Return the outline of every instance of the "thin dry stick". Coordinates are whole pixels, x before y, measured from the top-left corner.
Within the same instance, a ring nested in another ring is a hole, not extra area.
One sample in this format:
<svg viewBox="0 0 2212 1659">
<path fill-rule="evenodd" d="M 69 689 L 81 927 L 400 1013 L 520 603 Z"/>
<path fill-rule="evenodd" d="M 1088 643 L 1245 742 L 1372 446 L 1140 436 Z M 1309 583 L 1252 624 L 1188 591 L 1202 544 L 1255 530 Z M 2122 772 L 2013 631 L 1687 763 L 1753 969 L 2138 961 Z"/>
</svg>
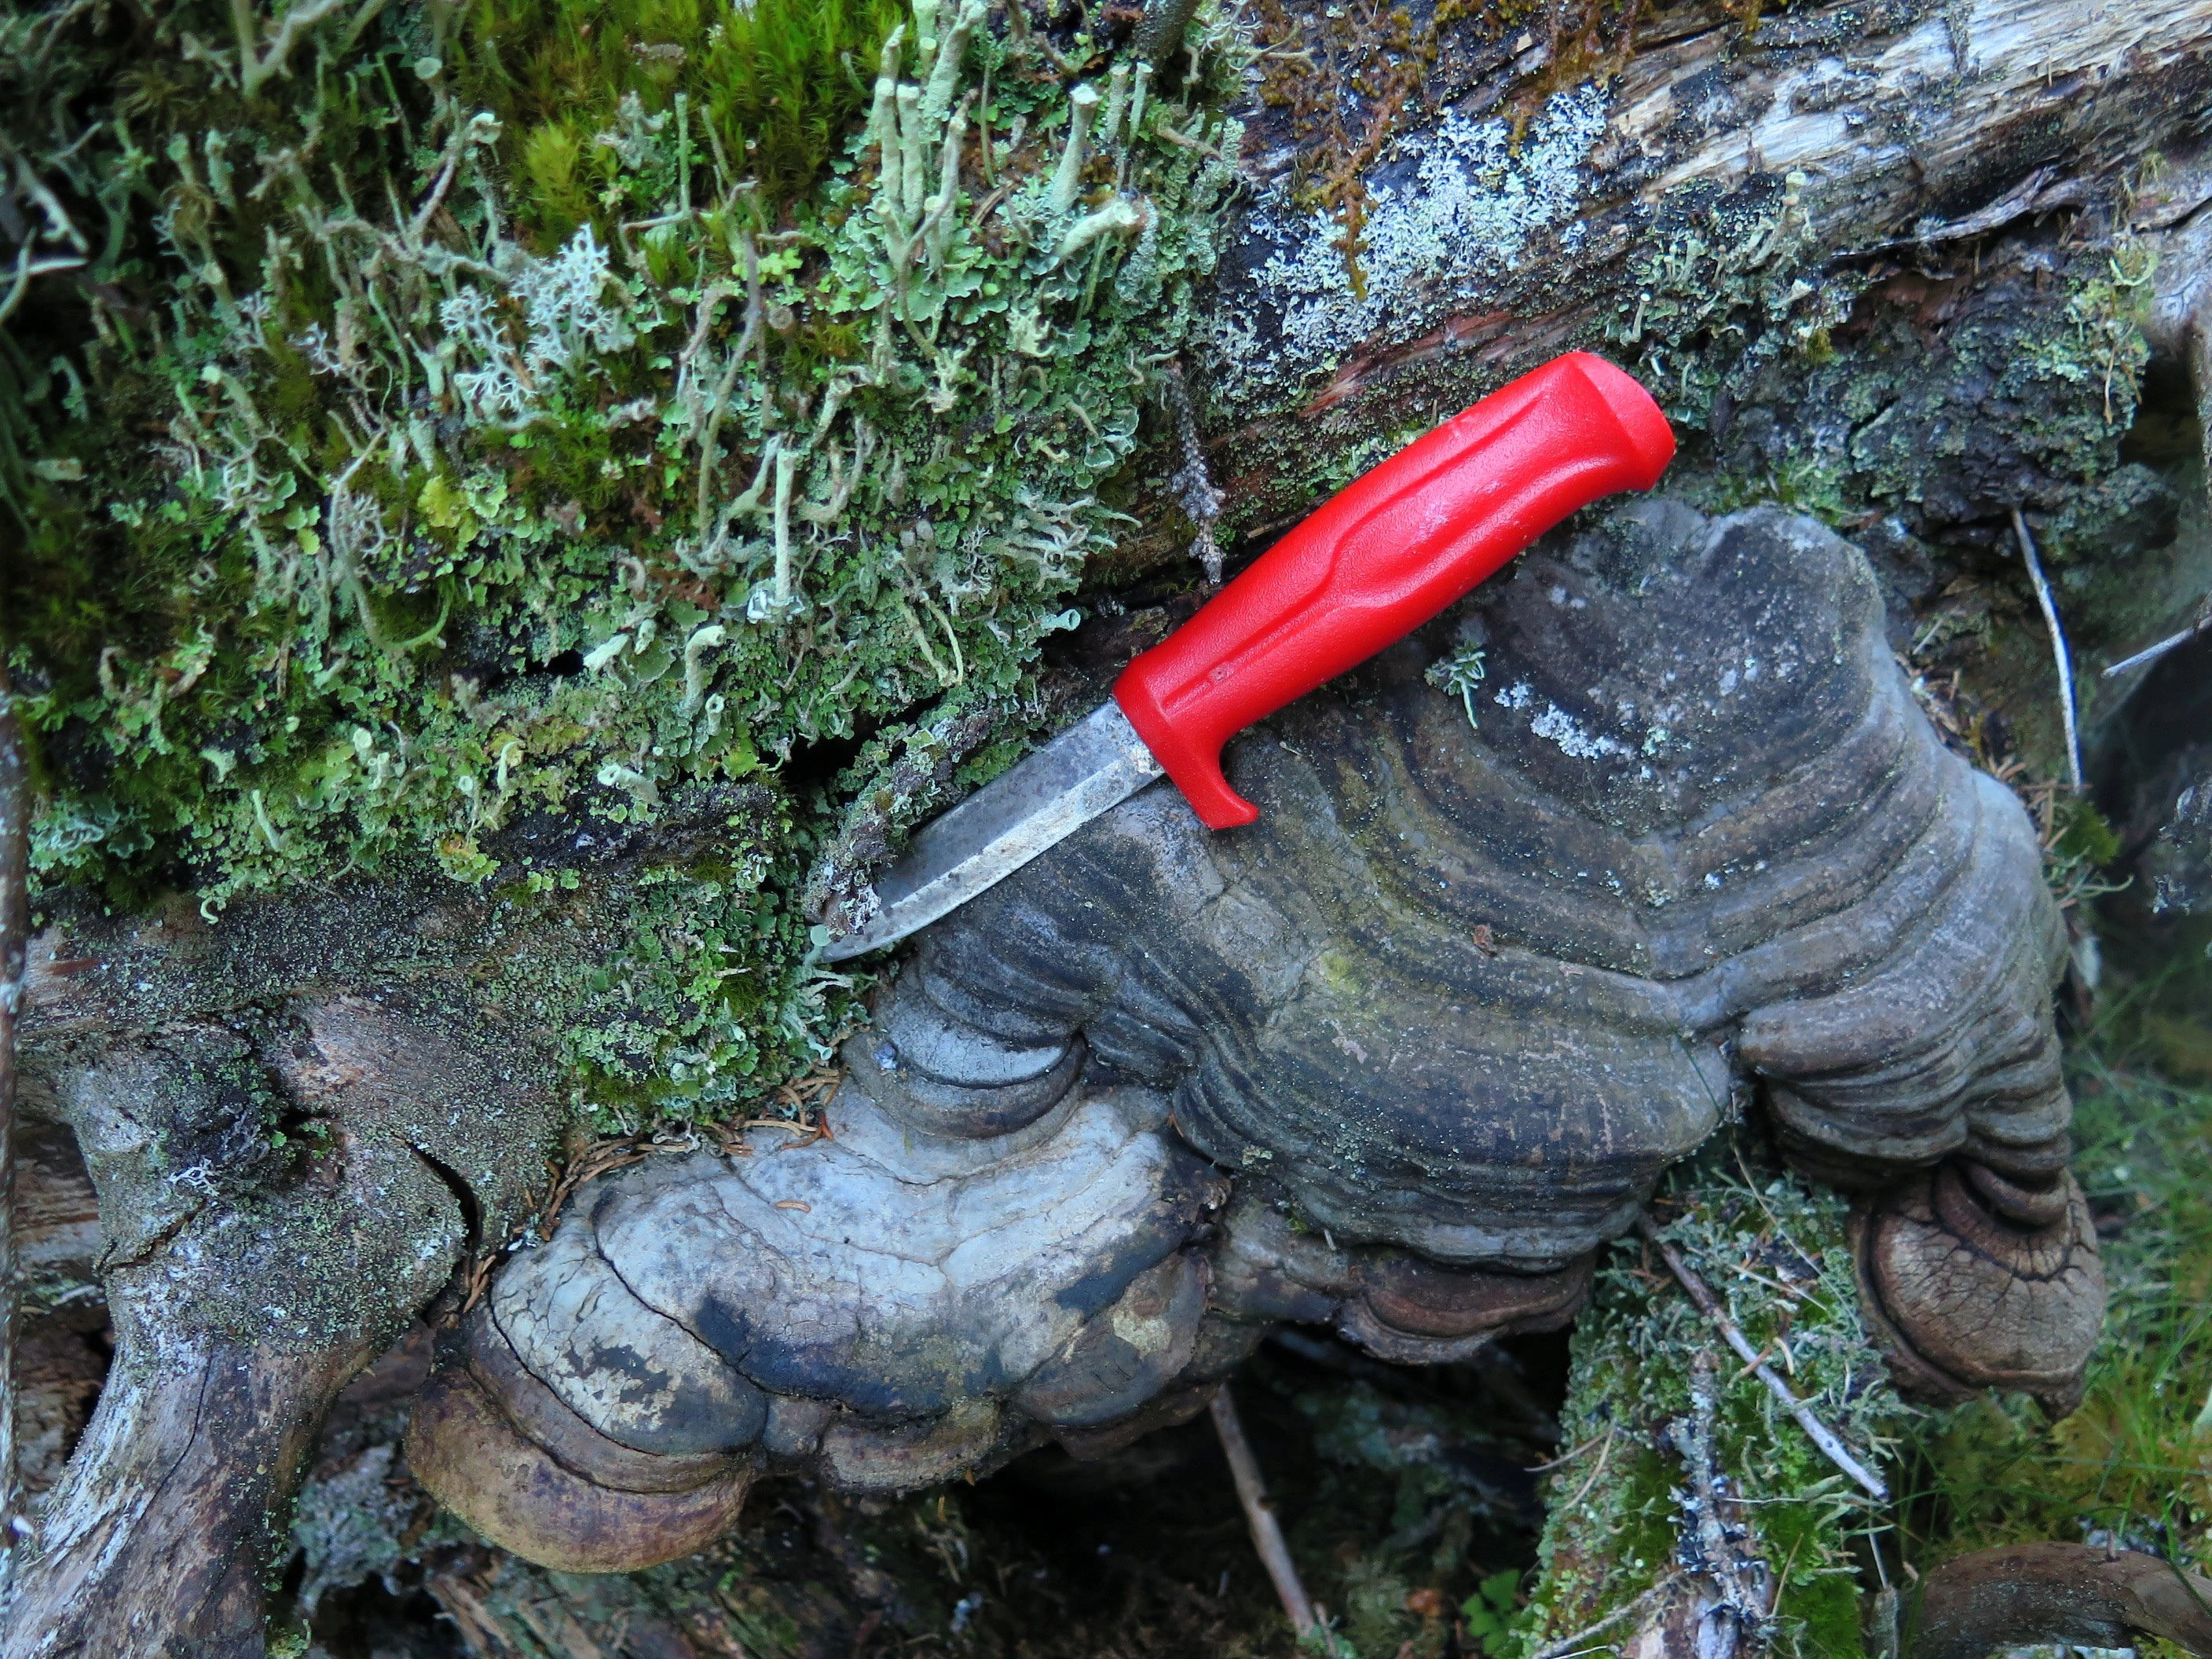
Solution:
<svg viewBox="0 0 2212 1659">
<path fill-rule="evenodd" d="M 2071 786 L 2078 792 L 2083 786 L 2076 704 L 2071 657 L 2049 583 L 2043 571 L 2036 545 L 2021 511 L 2015 506 L 2011 512 L 2012 523 L 2051 638 L 2057 674 Z"/>
<path fill-rule="evenodd" d="M 21 728 L 4 668 L 0 668 L 0 1591 L 12 1577 L 17 1547 L 28 1535 L 28 1524 L 20 1514 L 19 1471 L 14 1420 L 15 1340 L 19 1283 L 13 1232 L 14 1213 L 13 1105 L 15 1078 L 15 1026 L 23 993 L 28 945 L 27 860 L 29 791 Z"/>
<path fill-rule="evenodd" d="M 1681 1583 L 1684 1575 L 1679 1571 L 1670 1571 L 1629 1601 L 1624 1603 L 1594 1623 L 1539 1650 L 1531 1659 L 1570 1659 L 1577 1653 L 1598 1650 L 1583 1645 L 1628 1616 L 1673 1591 Z"/>
<path fill-rule="evenodd" d="M 1671 1244 L 1662 1237 L 1649 1215 L 1638 1217 L 1638 1230 L 1656 1249 L 1695 1304 L 1828 1459 L 1877 1500 L 1887 1501 L 1890 1495 L 1885 1482 L 1856 1459 L 1844 1443 L 1766 1364 L 1726 1313 L 1715 1295 Z"/>
<path fill-rule="evenodd" d="M 2212 594 L 2208 596 L 2192 621 L 2179 631 L 2103 670 L 2103 678 L 2110 679 L 2157 660 L 2200 635 L 2212 631 Z"/>
<path fill-rule="evenodd" d="M 1226 1384 L 1215 1393 L 1210 1410 L 1255 1547 L 1297 1635 L 1303 1639 L 1318 1630 L 1330 1654 L 1337 1651 L 1333 1639 L 1319 1624 L 1289 1553 L 1256 1460 L 1243 1428 Z"/>
</svg>

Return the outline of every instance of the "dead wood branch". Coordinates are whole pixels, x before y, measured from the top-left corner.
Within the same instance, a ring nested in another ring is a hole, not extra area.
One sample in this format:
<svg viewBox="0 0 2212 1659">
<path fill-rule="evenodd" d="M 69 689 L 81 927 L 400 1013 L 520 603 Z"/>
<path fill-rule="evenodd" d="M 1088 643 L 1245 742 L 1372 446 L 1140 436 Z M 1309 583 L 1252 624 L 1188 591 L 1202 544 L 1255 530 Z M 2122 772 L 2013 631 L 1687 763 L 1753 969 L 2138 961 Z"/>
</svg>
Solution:
<svg viewBox="0 0 2212 1659">
<path fill-rule="evenodd" d="M 1711 1353 L 1696 1353 L 1691 1367 L 1689 1413 L 1668 1425 L 1665 1437 L 1683 1462 L 1684 1484 L 1676 1498 L 1682 1510 L 1677 1556 L 1691 1593 L 1674 1600 L 1654 1624 L 1662 1633 L 1656 1643 L 1639 1638 L 1631 1651 L 1692 1652 L 1713 1659 L 1764 1652 L 1771 1638 L 1773 1605 L 1780 1583 L 1754 1552 L 1741 1517 L 1741 1498 L 1719 1465 L 1717 1447 L 1718 1370 Z"/>
<path fill-rule="evenodd" d="M 1810 273 L 1896 243 L 1990 234 L 2019 219 L 2090 198 L 2148 153 L 2176 141 L 2212 67 L 2212 0 L 2166 0 L 2130 9 L 1975 0 L 1954 7 L 1863 10 L 1841 3 L 1766 17 L 1748 40 L 1730 22 L 1650 33 L 1609 84 L 1574 89 L 1604 121 L 1587 158 L 1587 191 L 1555 174 L 1524 179 L 1553 217 L 1507 260 L 1486 263 L 1474 243 L 1437 262 L 1367 260 L 1367 290 L 1291 285 L 1284 273 L 1325 269 L 1317 245 L 1342 233 L 1290 210 L 1287 182 L 1299 151 L 1287 143 L 1246 161 L 1261 185 L 1211 304 L 1230 350 L 1208 368 L 1207 437 L 1217 474 L 1243 525 L 1286 524 L 1311 506 L 1284 461 L 1358 443 L 1413 407 L 1452 410 L 1570 345 L 1613 336 L 1616 349 L 1651 350 L 1650 371 L 1663 381 L 1690 347 L 1682 315 L 1663 325 L 1638 313 L 1639 276 L 1702 260 L 1675 298 L 1694 313 L 1721 263 L 1766 262 Z M 1469 83 L 1431 84 L 1431 106 L 1508 118 L 1514 71 L 1502 58 Z M 1711 226 L 1774 224 L 1768 245 L 1717 247 Z M 1403 167 L 1414 151 L 1387 146 L 1370 172 Z M 1401 228 L 1406 247 L 1424 246 L 1415 226 Z"/>
<path fill-rule="evenodd" d="M 2118 678 L 2133 670 L 2149 665 L 2200 635 L 2212 630 L 2212 595 L 2208 595 L 2196 615 L 2185 627 L 2103 670 L 2103 677 L 2108 679 Z"/>
<path fill-rule="evenodd" d="M 43 1510 L 0 1650 L 9 1659 L 183 1653 L 245 1656 L 262 1652 L 264 1589 L 289 1542 L 284 1516 L 329 1405 L 349 1379 L 398 1335 L 441 1288 L 478 1224 L 503 1230 L 520 1196 L 483 1175 L 509 1143 L 471 1133 L 459 1104 L 480 1105 L 497 1127 L 520 1126 L 525 1148 L 545 1133 L 529 1077 L 487 1056 L 486 1034 L 358 999 L 296 1004 L 292 1019 L 252 1036 L 226 1021 L 175 1021 L 149 1033 L 109 1032 L 41 1050 L 34 1033 L 28 1058 L 75 1132 L 100 1196 L 105 1286 L 117 1338 L 114 1364 L 82 1440 Z M 297 1152 L 272 1146 L 259 1133 L 252 1100 L 227 1080 L 252 1073 L 312 1126 Z M 474 1209 L 465 1206 L 447 1173 L 470 1186 Z"/>
<path fill-rule="evenodd" d="M 2060 620 L 2051 587 L 2045 574 L 2033 537 L 2021 510 L 2015 506 L 2011 512 L 2012 525 L 2051 640 L 2057 677 L 2070 784 L 2077 793 L 2084 786 L 2071 654 Z"/>
<path fill-rule="evenodd" d="M 1717 1297 L 1673 1245 L 1662 1237 L 1648 1214 L 1638 1218 L 1638 1230 L 1656 1249 L 1686 1291 L 1729 1344 L 1830 1461 L 1877 1500 L 1886 1501 L 1889 1495 L 1886 1483 L 1857 1459 L 1769 1365 L 1729 1317 Z"/>
<path fill-rule="evenodd" d="M 27 1529 L 20 1515 L 20 1470 L 15 1429 L 15 1363 L 20 1278 L 15 1245 L 14 1103 L 15 1090 L 16 1018 L 21 1003 L 28 946 L 28 841 L 29 793 L 21 731 L 4 668 L 0 668 L 0 1607 L 7 1605 L 18 1540 Z"/>
</svg>

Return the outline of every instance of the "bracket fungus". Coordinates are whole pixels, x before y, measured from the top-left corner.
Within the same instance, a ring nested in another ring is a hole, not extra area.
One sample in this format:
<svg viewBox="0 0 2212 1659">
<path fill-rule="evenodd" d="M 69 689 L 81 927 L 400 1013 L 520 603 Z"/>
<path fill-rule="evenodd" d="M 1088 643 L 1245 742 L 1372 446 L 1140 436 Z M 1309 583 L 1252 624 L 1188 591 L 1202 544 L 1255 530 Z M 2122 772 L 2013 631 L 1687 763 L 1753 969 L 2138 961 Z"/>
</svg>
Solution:
<svg viewBox="0 0 2212 1659">
<path fill-rule="evenodd" d="M 507 1547 L 562 1567 L 627 1567 L 692 1550 L 733 1511 L 750 1470 L 777 1459 L 850 1488 L 902 1488 L 980 1469 L 1052 1438 L 1082 1454 L 1200 1410 L 1212 1388 L 1277 1323 L 1310 1321 L 1399 1363 L 1459 1358 L 1503 1332 L 1564 1325 L 1583 1300 L 1598 1247 L 1630 1229 L 1662 1171 L 1743 1109 L 1762 1109 L 1780 1150 L 1808 1175 L 1859 1191 L 1862 1287 L 1902 1388 L 1938 1398 L 2003 1381 L 2062 1406 L 2077 1384 L 2103 1306 L 2094 1235 L 2065 1164 L 2069 1113 L 2049 998 L 2063 940 L 2025 811 L 1938 738 L 1888 651 L 1875 580 L 1858 551 L 1810 520 L 1765 508 L 1713 520 L 1662 498 L 1547 542 L 1505 580 L 1232 747 L 1232 781 L 1262 809 L 1257 825 L 1210 837 L 1169 786 L 1150 787 L 924 934 L 857 1038 L 821 1138 L 755 1129 L 742 1154 L 663 1158 L 587 1185 L 549 1242 L 513 1260 L 449 1343 L 416 1424 L 414 1465 L 441 1499 Z"/>
</svg>

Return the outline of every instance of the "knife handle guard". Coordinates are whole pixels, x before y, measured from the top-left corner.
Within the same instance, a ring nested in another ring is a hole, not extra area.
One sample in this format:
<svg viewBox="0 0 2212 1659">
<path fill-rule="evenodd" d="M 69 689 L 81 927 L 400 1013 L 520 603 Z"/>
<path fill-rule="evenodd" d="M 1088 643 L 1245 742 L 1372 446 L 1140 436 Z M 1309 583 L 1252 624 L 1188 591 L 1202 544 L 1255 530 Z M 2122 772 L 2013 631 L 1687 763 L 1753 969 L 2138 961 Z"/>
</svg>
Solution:
<svg viewBox="0 0 2212 1659">
<path fill-rule="evenodd" d="M 1166 641 L 1135 658 L 1115 684 L 1113 698 L 1203 822 L 1213 830 L 1253 822 L 1258 810 L 1229 787 L 1220 756 L 1228 738 L 1369 658 L 1443 611 L 1573 511 L 1615 491 L 1652 488 L 1675 452 L 1664 414 L 1637 381 L 1601 357 L 1572 351 L 1504 386 L 1364 475 L 1286 534 Z"/>
</svg>

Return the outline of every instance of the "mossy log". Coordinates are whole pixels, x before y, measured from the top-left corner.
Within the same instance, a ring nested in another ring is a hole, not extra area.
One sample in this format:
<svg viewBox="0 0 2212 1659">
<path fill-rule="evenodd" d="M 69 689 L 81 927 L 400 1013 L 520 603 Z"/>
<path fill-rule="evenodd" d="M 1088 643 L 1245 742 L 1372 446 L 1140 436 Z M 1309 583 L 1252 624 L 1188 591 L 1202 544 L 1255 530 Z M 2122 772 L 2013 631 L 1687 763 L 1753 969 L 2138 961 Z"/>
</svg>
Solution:
<svg viewBox="0 0 2212 1659">
<path fill-rule="evenodd" d="M 1895 3 L 1790 10 L 1751 24 L 1716 6 L 1659 7 L 1601 64 L 1562 28 L 1456 34 L 1361 155 L 1359 216 L 1294 197 L 1294 166 L 1315 147 L 1274 105 L 1252 105 L 1244 160 L 1255 187 L 1236 220 L 1192 368 L 1203 437 L 1231 525 L 1257 538 L 1393 442 L 1570 343 L 1598 343 L 1638 362 L 1692 424 L 1753 396 L 1741 373 L 1784 350 L 1825 351 L 1876 265 L 2114 196 L 2154 150 L 2191 143 L 2212 75 L 2212 3 L 2171 0 L 2144 5 Z M 40 1104 L 76 1121 L 98 1178 L 119 1360 L 93 1425 L 41 1521 L 38 1557 L 6 1652 L 260 1652 L 261 1581 L 305 1445 L 344 1379 L 519 1223 L 567 1114 L 558 1046 L 537 1030 L 514 980 L 561 953 L 611 957 L 643 901 L 619 861 L 678 863 L 697 836 L 773 804 L 727 790 L 708 801 L 672 801 L 652 832 L 541 813 L 483 852 L 580 877 L 520 925 L 510 897 L 460 888 L 349 887 L 343 896 L 240 899 L 212 931 L 183 902 L 171 917 L 103 918 L 85 904 L 34 963 L 26 1024 Z M 1584 1252 L 1715 1108 L 1703 1091 L 1713 1056 L 1659 1038 L 1640 1061 L 1664 1079 L 1683 1122 L 1568 1215 L 1509 1217 L 1534 1243 L 1441 1254 L 1541 1268 Z M 2016 1059 L 2032 1076 L 2008 1102 L 2033 1133 L 1962 1108 L 1903 1131 L 1905 1164 L 1971 1139 L 2029 1153 L 1996 1177 L 2045 1181 L 2059 1122 L 2046 1013 Z M 1438 1317 L 1421 1298 L 1322 1261 L 1328 1318 L 1388 1305 L 1401 1323 Z M 1155 565 L 1187 528 L 1151 510 L 1117 558 Z M 2048 1193 L 1949 1195 L 2034 1224 Z M 1348 1208 L 1387 1249 L 1435 1237 L 1374 1217 L 1372 1193 Z M 2164 199 L 2148 228 L 2182 225 L 2212 191 Z M 1200 1132 L 1232 1161 L 1245 1143 L 1218 1111 Z M 1797 1103 L 1808 1149 L 1834 1120 L 1816 1100 Z M 2064 1370 L 2028 1354 L 2014 1371 L 2061 1390 Z M 1304 1055 L 1316 1076 L 1349 1048 Z M 2016 899 L 2037 879 L 2024 852 Z"/>
<path fill-rule="evenodd" d="M 1605 76 L 1577 77 L 1564 38 L 1534 29 L 1441 53 L 1404 131 L 1369 151 L 1355 252 L 1341 214 L 1296 205 L 1291 175 L 1303 157 L 1297 118 L 1264 106 L 1253 112 L 1247 149 L 1262 183 L 1226 249 L 1205 341 L 1209 444 L 1235 520 L 1275 525 L 1303 510 L 1314 481 L 1376 439 L 1423 425 L 1571 345 L 1604 343 L 1641 357 L 1663 397 L 1702 425 L 1716 387 L 1711 349 L 1719 332 L 1801 343 L 1841 324 L 1864 272 L 1891 258 L 1933 257 L 2007 225 L 2112 196 L 2156 154 L 2195 144 L 2212 69 L 2212 4 L 2169 0 L 2128 9 L 2007 0 L 1948 6 L 1899 2 L 1799 8 L 1749 22 L 1720 5 L 1667 6 L 1640 20 Z M 2154 224 L 2177 223 L 2205 199 L 2196 177 L 2151 203 Z"/>
</svg>

